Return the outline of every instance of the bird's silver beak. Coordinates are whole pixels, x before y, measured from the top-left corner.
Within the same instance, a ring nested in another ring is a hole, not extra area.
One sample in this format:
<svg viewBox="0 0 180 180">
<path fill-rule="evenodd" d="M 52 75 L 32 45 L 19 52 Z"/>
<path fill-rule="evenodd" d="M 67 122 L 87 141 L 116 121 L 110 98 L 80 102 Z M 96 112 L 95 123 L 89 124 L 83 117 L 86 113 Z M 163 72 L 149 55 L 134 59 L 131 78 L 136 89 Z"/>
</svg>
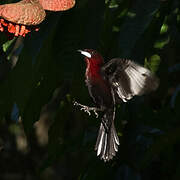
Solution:
<svg viewBox="0 0 180 180">
<path fill-rule="evenodd" d="M 81 50 L 76 50 L 86 57 L 91 58 L 91 54 L 89 52 Z"/>
</svg>

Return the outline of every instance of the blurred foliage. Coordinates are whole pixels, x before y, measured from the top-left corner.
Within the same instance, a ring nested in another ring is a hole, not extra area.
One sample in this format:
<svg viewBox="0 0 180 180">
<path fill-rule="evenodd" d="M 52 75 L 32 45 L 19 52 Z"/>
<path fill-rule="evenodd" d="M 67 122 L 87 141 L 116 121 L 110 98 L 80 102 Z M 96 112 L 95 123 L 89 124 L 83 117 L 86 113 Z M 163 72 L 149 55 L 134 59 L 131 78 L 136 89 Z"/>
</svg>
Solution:
<svg viewBox="0 0 180 180">
<path fill-rule="evenodd" d="M 0 33 L 0 163 L 0 179 L 4 180 L 59 179 L 65 180 L 69 179 L 88 180 L 100 179 L 129 180 L 161 180 L 180 180 L 180 158 L 179 154 L 180 148 L 180 78 L 180 0 L 101 0 L 97 1 L 77 0 L 76 6 L 71 10 L 64 12 L 47 12 L 46 20 L 40 25 L 40 31 L 32 33 L 25 38 L 15 38 L 9 41 L 5 34 Z M 112 161 L 105 163 L 99 159 L 94 151 L 99 122 L 94 116 L 89 116 L 71 104 L 74 99 L 88 105 L 92 103 L 84 82 L 85 64 L 76 50 L 85 48 L 97 49 L 105 58 L 105 62 L 114 57 L 131 58 L 153 71 L 160 78 L 160 85 L 157 91 L 143 97 L 136 97 L 128 103 L 118 105 L 116 115 L 116 127 L 121 143 L 118 154 Z M 0 4 L 12 1 L 4 1 Z"/>
</svg>

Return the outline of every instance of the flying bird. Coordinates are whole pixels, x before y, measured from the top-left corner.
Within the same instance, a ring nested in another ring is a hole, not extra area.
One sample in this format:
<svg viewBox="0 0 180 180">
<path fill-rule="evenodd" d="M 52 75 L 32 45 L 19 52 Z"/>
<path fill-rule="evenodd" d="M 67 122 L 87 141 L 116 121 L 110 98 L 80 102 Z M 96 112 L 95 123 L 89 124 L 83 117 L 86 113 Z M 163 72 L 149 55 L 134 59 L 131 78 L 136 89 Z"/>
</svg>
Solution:
<svg viewBox="0 0 180 180">
<path fill-rule="evenodd" d="M 84 50 L 78 50 L 84 57 L 86 64 L 85 81 L 88 88 L 89 93 L 95 103 L 95 107 L 90 107 L 86 106 L 74 101 L 74 105 L 79 106 L 86 112 L 91 115 L 90 111 L 94 111 L 97 118 L 98 116 L 98 111 L 104 112 L 103 113 L 97 138 L 95 148 L 97 155 L 106 162 L 110 160 L 115 156 L 118 151 L 119 139 L 114 125 L 115 113 L 115 105 L 122 102 L 126 102 L 135 96 L 139 96 L 157 89 L 159 82 L 158 78 L 149 70 L 146 68 L 133 61 L 126 59 L 115 58 L 105 63 L 103 57 L 96 50 L 88 49 Z"/>
</svg>

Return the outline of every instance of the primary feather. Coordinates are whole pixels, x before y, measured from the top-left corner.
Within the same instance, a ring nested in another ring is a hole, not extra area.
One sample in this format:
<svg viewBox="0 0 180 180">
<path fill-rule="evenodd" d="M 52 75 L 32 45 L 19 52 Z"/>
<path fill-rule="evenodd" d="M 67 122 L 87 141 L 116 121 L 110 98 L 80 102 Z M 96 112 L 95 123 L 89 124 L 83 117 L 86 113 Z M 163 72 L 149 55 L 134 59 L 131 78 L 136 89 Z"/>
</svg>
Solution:
<svg viewBox="0 0 180 180">
<path fill-rule="evenodd" d="M 111 60 L 102 67 L 102 71 L 105 75 L 109 81 L 109 82 L 112 86 L 114 91 L 119 98 L 126 102 L 136 95 L 139 96 L 154 90 L 158 87 L 159 81 L 155 75 L 149 70 L 138 64 L 130 60 L 116 58 Z"/>
</svg>

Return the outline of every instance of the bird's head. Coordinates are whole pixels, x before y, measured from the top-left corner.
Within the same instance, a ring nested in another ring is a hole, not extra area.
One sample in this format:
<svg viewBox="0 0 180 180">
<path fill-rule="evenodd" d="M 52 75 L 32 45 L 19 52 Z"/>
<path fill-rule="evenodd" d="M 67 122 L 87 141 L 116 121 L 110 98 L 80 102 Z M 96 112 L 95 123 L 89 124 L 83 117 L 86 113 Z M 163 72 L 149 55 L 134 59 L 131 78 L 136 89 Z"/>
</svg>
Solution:
<svg viewBox="0 0 180 180">
<path fill-rule="evenodd" d="M 104 64 L 104 62 L 103 58 L 96 50 L 90 49 L 85 49 L 83 50 L 78 50 L 78 52 L 80 52 L 84 57 L 85 55 L 85 58 L 87 65 L 93 65 L 100 66 Z"/>
</svg>

